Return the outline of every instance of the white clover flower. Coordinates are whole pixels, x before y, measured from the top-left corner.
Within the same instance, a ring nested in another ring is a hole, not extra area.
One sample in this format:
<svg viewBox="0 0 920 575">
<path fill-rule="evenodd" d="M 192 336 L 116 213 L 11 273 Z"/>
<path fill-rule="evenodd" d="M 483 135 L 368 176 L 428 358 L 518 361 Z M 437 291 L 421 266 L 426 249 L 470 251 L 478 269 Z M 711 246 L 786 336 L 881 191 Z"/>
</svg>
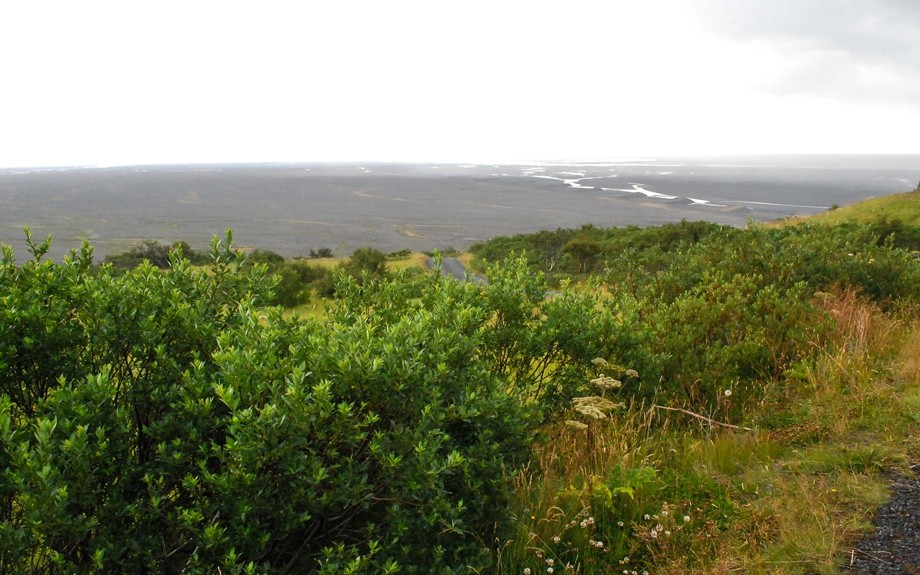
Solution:
<svg viewBox="0 0 920 575">
<path fill-rule="evenodd" d="M 594 547 L 596 542 L 592 539 L 590 539 L 589 542 L 589 546 Z"/>
<path fill-rule="evenodd" d="M 730 397 L 732 394 L 732 390 L 730 389 L 726 389 L 724 392 L 725 397 Z"/>
<path fill-rule="evenodd" d="M 582 520 L 580 523 L 580 525 L 582 528 L 586 528 L 588 524 L 586 520 Z"/>
<path fill-rule="evenodd" d="M 653 539 L 657 539 L 658 535 L 658 531 L 653 529 L 650 533 L 650 534 Z"/>
<path fill-rule="evenodd" d="M 686 523 L 689 523 L 691 519 L 688 515 L 686 515 L 683 517 L 683 521 Z"/>
<path fill-rule="evenodd" d="M 548 567 L 546 570 L 547 573 L 551 575 L 554 571 L 553 567 Z"/>
<path fill-rule="evenodd" d="M 617 524 L 619 527 L 623 527 L 624 526 L 624 522 L 622 521 L 618 521 Z"/>
<path fill-rule="evenodd" d="M 604 547 L 604 543 L 601 541 L 597 541 L 595 546 L 598 548 L 602 548 Z"/>
<path fill-rule="evenodd" d="M 547 558 L 545 562 L 546 562 L 547 565 L 551 567 L 554 566 L 554 559 L 550 558 Z"/>
<path fill-rule="evenodd" d="M 643 516 L 644 520 L 648 520 L 650 519 L 650 515 L 648 514 L 646 514 Z"/>
<path fill-rule="evenodd" d="M 526 568 L 523 570 L 523 574 L 526 575 L 531 575 L 531 570 L 530 568 Z"/>
<path fill-rule="evenodd" d="M 655 530 L 660 532 L 664 530 L 664 528 L 661 524 L 657 524 L 655 528 Z"/>
<path fill-rule="evenodd" d="M 561 541 L 561 538 L 558 536 L 554 536 L 553 538 L 553 542 L 557 544 Z"/>
<path fill-rule="evenodd" d="M 668 530 L 667 530 L 665 531 L 664 532 L 665 536 L 670 536 L 671 534 L 672 533 Z"/>
</svg>

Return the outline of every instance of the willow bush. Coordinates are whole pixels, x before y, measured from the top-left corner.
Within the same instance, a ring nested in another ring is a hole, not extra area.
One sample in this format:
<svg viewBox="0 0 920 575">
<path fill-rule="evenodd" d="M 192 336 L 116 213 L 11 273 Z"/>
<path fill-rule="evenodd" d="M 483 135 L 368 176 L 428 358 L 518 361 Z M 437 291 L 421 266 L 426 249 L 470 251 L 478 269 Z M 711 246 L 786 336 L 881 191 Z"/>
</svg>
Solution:
<svg viewBox="0 0 920 575">
<path fill-rule="evenodd" d="M 167 270 L 146 263 L 124 273 L 93 266 L 89 247 L 57 264 L 42 259 L 48 244 L 33 244 L 33 259 L 18 266 L 7 247 L 0 267 L 0 312 L 4 325 L 0 348 L 0 571 L 14 573 L 171 572 L 349 572 L 458 573 L 489 566 L 492 541 L 508 527 L 500 510 L 510 494 L 509 472 L 527 462 L 536 428 L 582 386 L 592 357 L 603 354 L 613 335 L 590 294 L 565 293 L 547 300 L 544 281 L 513 262 L 487 287 L 459 283 L 432 273 L 419 278 L 355 278 L 341 272 L 328 320 L 284 320 L 279 309 L 263 307 L 278 279 L 232 250 L 227 242 L 213 242 L 211 268 L 199 270 L 174 251 Z"/>
</svg>

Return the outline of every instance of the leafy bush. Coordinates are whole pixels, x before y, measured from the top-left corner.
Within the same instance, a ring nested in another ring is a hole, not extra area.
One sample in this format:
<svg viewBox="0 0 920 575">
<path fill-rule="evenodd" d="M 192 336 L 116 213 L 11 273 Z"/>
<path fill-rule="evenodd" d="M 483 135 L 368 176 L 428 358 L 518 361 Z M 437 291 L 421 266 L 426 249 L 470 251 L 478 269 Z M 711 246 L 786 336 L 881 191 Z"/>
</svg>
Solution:
<svg viewBox="0 0 920 575">
<path fill-rule="evenodd" d="M 333 258 L 333 252 L 331 248 L 320 248 L 318 249 L 311 249 L 309 253 L 309 257 L 314 259 L 325 258 Z"/>
<path fill-rule="evenodd" d="M 17 268 L 7 247 L 0 270 L 0 312 L 14 329 L 3 331 L 0 416 L 0 571 L 41 573 L 138 572 L 369 572 L 446 573 L 485 568 L 493 535 L 506 524 L 494 511 L 503 507 L 510 488 L 505 470 L 525 462 L 536 424 L 482 349 L 489 315 L 479 288 L 429 274 L 417 282 L 369 280 L 365 287 L 346 275 L 330 322 L 286 321 L 276 312 L 259 312 L 257 306 L 269 292 L 265 265 L 245 266 L 242 256 L 215 244 L 212 270 L 197 270 L 175 253 L 165 272 L 146 264 L 119 276 L 106 266 L 93 273 L 89 248 L 58 265 L 36 259 Z"/>
<path fill-rule="evenodd" d="M 155 267 L 163 269 L 170 265 L 170 254 L 178 250 L 187 260 L 196 265 L 204 265 L 209 262 L 208 255 L 195 252 L 187 242 L 179 241 L 165 246 L 156 240 L 147 240 L 129 250 L 120 254 L 108 254 L 103 261 L 119 269 L 132 269 L 147 261 Z"/>
<path fill-rule="evenodd" d="M 348 259 L 341 266 L 344 273 L 352 277 L 360 283 L 370 280 L 375 280 L 384 278 L 387 273 L 387 256 L 382 252 L 374 248 L 365 247 L 355 250 Z"/>
<path fill-rule="evenodd" d="M 664 563 L 676 544 L 704 552 L 732 507 L 727 488 L 692 470 L 658 469 L 644 450 L 658 420 L 639 401 L 576 432 L 559 425 L 604 369 L 630 368 L 616 399 L 673 402 L 721 420 L 737 419 L 824 342 L 827 313 L 817 292 L 845 287 L 886 305 L 914 304 L 920 291 L 920 270 L 909 253 L 870 226 L 735 229 L 687 222 L 660 229 L 599 230 L 592 227 L 514 238 L 501 245 L 532 243 L 521 256 L 489 269 L 489 285 L 457 282 L 434 273 L 386 275 L 385 256 L 374 250 L 359 251 L 334 275 L 302 260 L 285 261 L 272 252 L 235 253 L 228 241 L 211 243 L 211 269 L 197 269 L 176 249 L 162 270 L 147 261 L 126 272 L 94 267 L 88 245 L 58 264 L 42 260 L 49 246 L 26 237 L 33 259 L 19 266 L 6 246 L 0 264 L 0 488 L 0 572 L 46 573 L 143 572 L 468 573 L 502 565 L 495 541 L 520 540 L 513 562 L 531 566 L 530 532 L 544 537 L 541 550 L 606 572 L 627 559 Z M 558 433 L 536 449 L 548 474 L 568 465 L 574 473 L 544 485 L 538 512 L 504 513 L 515 476 L 528 477 L 536 432 Z M 336 294 L 322 323 L 308 319 L 284 320 L 278 309 L 261 307 L 290 295 L 296 299 L 325 281 Z M 561 276 L 570 259 L 583 269 L 607 269 L 604 284 L 560 282 L 560 290 L 550 290 L 542 266 Z M 678 508 L 713 509 L 672 524 L 663 519 L 661 496 Z M 681 526 L 699 521 L 697 548 Z M 576 256 L 576 244 L 592 246 Z M 635 430 L 626 440 L 617 430 Z"/>
<path fill-rule="evenodd" d="M 663 302 L 651 313 L 651 347 L 664 357 L 660 391 L 698 410 L 709 412 L 722 405 L 724 415 L 732 413 L 730 405 L 738 408 L 761 398 L 765 382 L 779 380 L 784 372 L 796 362 L 814 352 L 809 342 L 818 341 L 824 325 L 822 315 L 807 302 L 811 292 L 802 284 L 785 290 L 765 282 L 763 276 L 747 274 L 726 275 L 712 273 L 705 275 L 699 284 L 667 303 Z"/>
<path fill-rule="evenodd" d="M 290 308 L 305 304 L 309 301 L 313 290 L 322 297 L 331 296 L 333 292 L 331 271 L 324 267 L 311 265 L 301 258 L 287 261 L 280 254 L 267 250 L 256 249 L 247 255 L 245 261 L 246 266 L 264 265 L 274 281 L 270 303 Z"/>
</svg>

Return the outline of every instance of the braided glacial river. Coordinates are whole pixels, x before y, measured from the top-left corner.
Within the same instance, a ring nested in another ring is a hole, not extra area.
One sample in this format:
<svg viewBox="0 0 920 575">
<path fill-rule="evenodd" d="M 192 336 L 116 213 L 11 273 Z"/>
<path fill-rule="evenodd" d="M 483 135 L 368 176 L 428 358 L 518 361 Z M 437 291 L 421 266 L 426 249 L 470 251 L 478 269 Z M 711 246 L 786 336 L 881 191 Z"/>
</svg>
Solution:
<svg viewBox="0 0 920 575">
<path fill-rule="evenodd" d="M 373 246 L 385 251 L 465 248 L 474 242 L 496 236 L 585 225 L 605 226 L 650 225 L 686 220 L 704 220 L 738 226 L 800 214 L 813 214 L 870 197 L 914 190 L 920 180 L 920 156 L 763 156 L 753 157 L 674 159 L 630 159 L 600 162 L 524 162 L 516 164 L 248 164 L 0 169 L 0 242 L 13 246 L 19 260 L 25 255 L 22 227 L 29 226 L 35 236 L 53 235 L 52 257 L 57 258 L 89 239 L 98 257 L 127 249 L 141 240 L 188 241 L 195 249 L 204 247 L 211 236 L 232 228 L 239 247 L 261 247 L 294 257 L 325 246 L 341 256 L 360 246 Z"/>
</svg>

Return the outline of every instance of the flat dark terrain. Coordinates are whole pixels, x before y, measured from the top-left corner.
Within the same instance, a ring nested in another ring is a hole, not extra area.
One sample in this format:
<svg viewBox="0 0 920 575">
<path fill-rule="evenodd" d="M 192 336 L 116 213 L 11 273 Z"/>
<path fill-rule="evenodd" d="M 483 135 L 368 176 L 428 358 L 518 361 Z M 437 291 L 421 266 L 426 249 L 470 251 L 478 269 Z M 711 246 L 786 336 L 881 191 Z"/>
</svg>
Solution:
<svg viewBox="0 0 920 575">
<path fill-rule="evenodd" d="M 564 227 L 647 225 L 695 219 L 742 226 L 749 220 L 766 221 L 796 214 L 814 213 L 870 197 L 913 190 L 920 179 L 920 156 L 808 156 L 644 161 L 578 164 L 564 163 L 505 165 L 359 164 L 298 164 L 147 166 L 107 168 L 0 169 L 0 242 L 13 246 L 19 260 L 25 256 L 22 228 L 29 225 L 36 236 L 54 235 L 52 256 L 58 258 L 87 239 L 93 244 L 97 257 L 126 250 L 143 239 L 186 240 L 195 248 L 204 248 L 211 236 L 232 227 L 237 246 L 269 248 L 287 256 L 306 255 L 310 249 L 328 247 L 341 256 L 360 246 L 373 246 L 385 251 L 466 248 L 473 242 L 496 236 Z"/>
</svg>

